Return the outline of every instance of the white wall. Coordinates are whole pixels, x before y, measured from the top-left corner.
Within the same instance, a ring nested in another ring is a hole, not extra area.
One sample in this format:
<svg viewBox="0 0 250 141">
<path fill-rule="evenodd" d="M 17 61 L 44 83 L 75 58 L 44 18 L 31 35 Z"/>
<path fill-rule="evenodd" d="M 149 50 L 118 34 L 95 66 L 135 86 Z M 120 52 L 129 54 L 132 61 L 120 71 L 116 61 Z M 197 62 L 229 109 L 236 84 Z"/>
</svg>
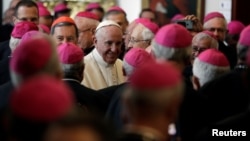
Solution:
<svg viewBox="0 0 250 141">
<path fill-rule="evenodd" d="M 11 0 L 2 0 L 3 5 L 3 9 L 2 13 L 3 13 L 8 9 L 9 5 L 9 4 Z"/>
<path fill-rule="evenodd" d="M 128 21 L 131 22 L 135 19 L 139 17 L 139 14 L 143 6 L 142 5 L 142 0 L 117 0 L 117 5 L 118 5 L 122 8 L 124 9 L 127 14 Z"/>
<path fill-rule="evenodd" d="M 227 21 L 227 22 L 231 21 L 231 19 L 232 11 L 231 13 L 232 7 L 232 0 L 206 0 L 205 3 L 205 15 L 210 12 L 217 11 L 222 13 L 225 17 Z"/>
</svg>

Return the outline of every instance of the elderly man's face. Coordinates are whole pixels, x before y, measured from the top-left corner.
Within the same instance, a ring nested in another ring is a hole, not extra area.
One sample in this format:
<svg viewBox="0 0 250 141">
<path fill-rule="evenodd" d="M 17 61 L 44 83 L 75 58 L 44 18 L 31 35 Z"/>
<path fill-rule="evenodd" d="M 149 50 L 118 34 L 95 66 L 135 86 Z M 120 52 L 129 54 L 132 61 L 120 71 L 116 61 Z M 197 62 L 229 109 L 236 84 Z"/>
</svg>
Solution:
<svg viewBox="0 0 250 141">
<path fill-rule="evenodd" d="M 52 35 L 56 41 L 56 44 L 59 45 L 62 43 L 65 43 L 70 42 L 76 44 L 77 44 L 77 37 L 76 32 L 77 32 L 74 26 L 72 25 L 68 25 L 66 26 L 59 26 L 55 27 L 54 32 L 54 34 Z"/>
<path fill-rule="evenodd" d="M 221 40 L 219 41 L 224 41 L 226 36 L 227 30 L 226 23 L 224 19 L 220 18 L 214 18 L 206 22 L 206 24 L 204 24 L 204 29 L 209 31 L 213 33 L 217 39 Z"/>
<path fill-rule="evenodd" d="M 203 38 L 205 39 L 197 40 L 193 41 L 192 44 L 192 60 L 194 60 L 199 54 L 205 50 L 210 48 L 211 44 L 211 40 L 207 38 Z"/>
<path fill-rule="evenodd" d="M 137 47 L 145 49 L 150 45 L 150 40 L 146 39 L 143 38 L 142 33 L 145 28 L 143 25 L 139 24 L 134 28 L 134 30 L 132 32 L 131 37 L 130 37 L 128 46 L 129 48 L 132 47 Z"/>
<path fill-rule="evenodd" d="M 78 40 L 78 46 L 82 48 L 82 49 L 86 49 L 91 47 L 93 44 L 93 37 L 94 33 L 93 35 L 94 29 L 97 27 L 93 24 L 94 20 L 86 18 L 78 17 L 76 17 L 75 20 L 75 22 L 77 26 L 79 35 Z"/>
<path fill-rule="evenodd" d="M 111 20 L 115 22 L 121 26 L 122 30 L 122 31 L 124 34 L 128 25 L 128 21 L 127 23 L 126 18 L 124 14 L 120 13 L 118 14 L 111 14 L 106 17 L 107 20 Z"/>
<path fill-rule="evenodd" d="M 17 11 L 17 16 L 16 14 L 13 18 L 14 24 L 15 24 L 22 21 L 29 21 L 34 23 L 37 24 L 39 23 L 39 19 L 38 10 L 37 8 L 33 6 L 31 7 L 30 7 L 23 6 L 19 7 Z"/>
<path fill-rule="evenodd" d="M 104 61 L 108 63 L 109 64 L 114 64 L 116 60 L 121 52 L 122 38 L 122 30 L 115 26 L 106 26 L 108 27 L 103 27 L 97 31 L 94 39 L 94 43 L 97 50 L 102 57 Z"/>
</svg>

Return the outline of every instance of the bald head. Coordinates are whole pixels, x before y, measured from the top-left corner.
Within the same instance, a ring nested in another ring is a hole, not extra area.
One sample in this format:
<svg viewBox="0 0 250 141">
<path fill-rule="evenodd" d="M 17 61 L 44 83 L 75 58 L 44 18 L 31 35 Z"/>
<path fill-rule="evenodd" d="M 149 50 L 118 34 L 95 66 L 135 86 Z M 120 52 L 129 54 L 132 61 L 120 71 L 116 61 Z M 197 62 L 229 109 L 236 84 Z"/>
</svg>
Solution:
<svg viewBox="0 0 250 141">
<path fill-rule="evenodd" d="M 78 46 L 82 48 L 84 50 L 93 46 L 93 39 L 94 31 L 98 25 L 99 23 L 99 21 L 95 19 L 84 17 L 78 16 L 77 15 L 74 19 L 75 22 L 78 30 L 79 35 L 78 40 Z"/>
</svg>

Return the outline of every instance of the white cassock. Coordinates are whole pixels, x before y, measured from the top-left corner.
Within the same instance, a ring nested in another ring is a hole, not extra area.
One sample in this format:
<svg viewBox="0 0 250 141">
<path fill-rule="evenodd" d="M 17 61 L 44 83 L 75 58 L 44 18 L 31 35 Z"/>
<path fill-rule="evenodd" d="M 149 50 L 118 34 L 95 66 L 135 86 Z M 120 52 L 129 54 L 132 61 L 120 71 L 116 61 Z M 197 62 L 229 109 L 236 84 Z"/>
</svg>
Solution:
<svg viewBox="0 0 250 141">
<path fill-rule="evenodd" d="M 114 64 L 109 64 L 105 62 L 96 49 L 95 49 L 85 57 L 84 58 L 85 67 L 84 72 L 84 77 L 82 83 L 83 85 L 92 89 L 97 90 L 111 86 L 120 84 L 125 82 L 125 78 L 123 74 L 122 67 L 122 61 L 119 59 L 118 58 Z"/>
</svg>

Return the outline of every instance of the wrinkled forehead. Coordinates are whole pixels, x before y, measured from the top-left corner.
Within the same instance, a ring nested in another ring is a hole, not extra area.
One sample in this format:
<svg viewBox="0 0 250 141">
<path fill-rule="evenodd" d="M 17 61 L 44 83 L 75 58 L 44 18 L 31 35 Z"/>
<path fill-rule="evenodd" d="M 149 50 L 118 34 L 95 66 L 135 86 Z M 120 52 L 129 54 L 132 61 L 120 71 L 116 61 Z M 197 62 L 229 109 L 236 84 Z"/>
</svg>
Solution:
<svg viewBox="0 0 250 141">
<path fill-rule="evenodd" d="M 118 27 L 114 25 L 106 25 L 108 26 L 104 26 L 100 28 L 97 30 L 96 29 L 95 35 L 99 35 L 112 34 L 117 34 L 121 33 L 122 36 L 122 30 Z"/>
</svg>

